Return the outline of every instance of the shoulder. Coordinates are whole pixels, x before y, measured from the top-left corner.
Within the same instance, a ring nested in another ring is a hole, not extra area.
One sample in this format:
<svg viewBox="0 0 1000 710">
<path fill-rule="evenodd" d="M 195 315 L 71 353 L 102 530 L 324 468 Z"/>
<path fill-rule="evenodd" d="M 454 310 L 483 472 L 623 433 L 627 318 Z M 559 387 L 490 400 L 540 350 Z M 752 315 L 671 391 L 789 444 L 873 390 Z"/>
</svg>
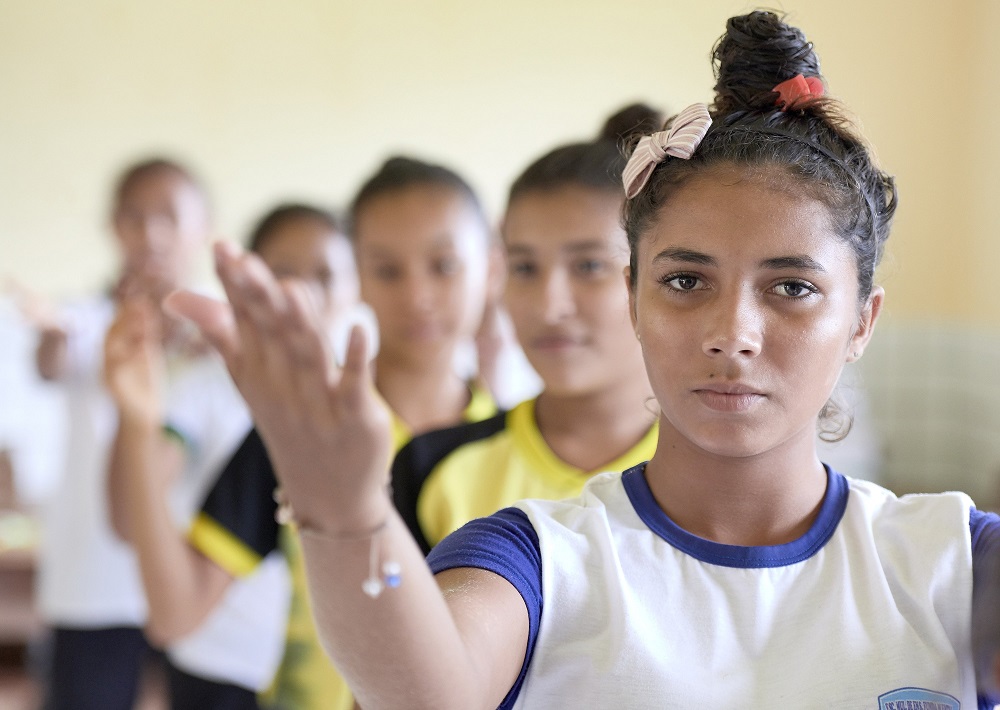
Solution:
<svg viewBox="0 0 1000 710">
<path fill-rule="evenodd" d="M 843 476 L 849 489 L 848 508 L 860 513 L 876 522 L 890 523 L 894 522 L 920 525 L 935 524 L 960 524 L 968 528 L 970 517 L 970 511 L 975 507 L 969 495 L 959 492 L 950 492 L 927 494 L 912 494 L 898 495 L 872 482 Z"/>
<path fill-rule="evenodd" d="M 393 462 L 391 474 L 394 504 L 425 553 L 431 546 L 423 537 L 417 511 L 418 501 L 429 477 L 453 455 L 461 451 L 467 453 L 472 446 L 491 440 L 505 431 L 507 413 L 501 412 L 485 420 L 431 432 L 415 437 L 398 452 Z"/>
<path fill-rule="evenodd" d="M 417 476 L 422 473 L 424 477 L 444 458 L 460 447 L 489 438 L 503 431 L 506 425 L 506 412 L 499 412 L 486 419 L 426 433 L 413 438 L 397 453 L 396 460 L 400 466 L 404 465 Z"/>
<path fill-rule="evenodd" d="M 277 546 L 278 526 L 274 518 L 275 509 L 274 492 L 277 482 L 263 441 L 255 429 L 249 432 L 224 466 L 202 505 L 200 519 L 209 519 L 256 552 L 262 558 Z"/>
<path fill-rule="evenodd" d="M 506 413 L 502 412 L 488 419 L 445 429 L 434 431 L 415 437 L 398 452 L 393 463 L 393 483 L 397 490 L 410 489 L 418 490 L 433 470 L 446 458 L 458 449 L 489 439 L 504 431 L 506 424 Z"/>
<path fill-rule="evenodd" d="M 594 475 L 586 484 L 580 494 L 574 497 L 558 500 L 528 499 L 516 502 L 515 507 L 524 512 L 540 539 L 552 541 L 562 539 L 605 538 L 613 529 L 634 528 L 646 531 L 645 525 L 637 514 L 625 486 L 623 478 L 638 468 L 624 472 L 607 472 Z"/>
<path fill-rule="evenodd" d="M 434 574 L 448 569 L 468 567 L 487 570 L 505 578 L 524 594 L 541 596 L 541 557 L 538 537 L 534 527 L 525 512 L 517 508 L 506 508 L 490 516 L 473 520 L 463 526 L 440 542 L 428 555 L 427 562 Z"/>
<path fill-rule="evenodd" d="M 970 525 L 974 508 L 972 501 L 966 494 L 955 492 L 897 495 L 871 482 L 847 478 L 849 487 L 848 502 L 840 529 L 841 533 L 872 547 L 884 567 L 892 566 L 900 570 L 921 570 L 929 566 L 958 575 L 960 570 L 971 570 L 973 541 Z"/>
</svg>

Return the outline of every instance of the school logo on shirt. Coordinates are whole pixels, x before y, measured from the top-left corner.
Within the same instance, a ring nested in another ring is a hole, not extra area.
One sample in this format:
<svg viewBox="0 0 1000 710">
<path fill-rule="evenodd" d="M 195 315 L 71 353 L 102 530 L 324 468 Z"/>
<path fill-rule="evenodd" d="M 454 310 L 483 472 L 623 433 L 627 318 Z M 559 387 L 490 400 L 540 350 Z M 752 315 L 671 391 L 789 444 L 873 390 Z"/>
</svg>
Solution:
<svg viewBox="0 0 1000 710">
<path fill-rule="evenodd" d="M 879 696 L 879 710 L 959 710 L 961 703 L 957 699 L 950 695 L 919 688 L 908 687 L 894 690 Z"/>
</svg>

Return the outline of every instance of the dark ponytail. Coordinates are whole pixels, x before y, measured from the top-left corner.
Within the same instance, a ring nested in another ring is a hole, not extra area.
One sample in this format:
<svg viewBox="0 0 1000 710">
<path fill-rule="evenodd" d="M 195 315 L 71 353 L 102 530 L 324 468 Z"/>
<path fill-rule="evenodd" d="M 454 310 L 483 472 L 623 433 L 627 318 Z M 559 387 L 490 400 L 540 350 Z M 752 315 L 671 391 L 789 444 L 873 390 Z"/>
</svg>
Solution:
<svg viewBox="0 0 1000 710">
<path fill-rule="evenodd" d="M 607 119 L 602 126 L 598 135 L 593 141 L 568 144 L 550 151 L 530 164 L 513 183 L 509 191 L 508 205 L 522 195 L 533 192 L 553 190 L 568 185 L 574 185 L 603 190 L 624 196 L 624 191 L 621 184 L 621 176 L 625 163 L 623 147 L 633 135 L 659 129 L 663 122 L 663 114 L 643 103 L 635 103 L 622 108 Z"/>
</svg>

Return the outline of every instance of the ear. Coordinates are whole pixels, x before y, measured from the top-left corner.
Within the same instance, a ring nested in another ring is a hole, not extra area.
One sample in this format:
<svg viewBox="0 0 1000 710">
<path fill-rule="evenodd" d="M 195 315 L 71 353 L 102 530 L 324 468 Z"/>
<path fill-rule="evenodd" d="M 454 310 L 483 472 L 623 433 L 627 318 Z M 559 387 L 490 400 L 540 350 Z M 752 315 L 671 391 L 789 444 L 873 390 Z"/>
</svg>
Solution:
<svg viewBox="0 0 1000 710">
<path fill-rule="evenodd" d="M 628 310 L 633 329 L 638 339 L 639 336 L 637 326 L 636 301 L 636 296 L 635 291 L 632 285 L 632 273 L 631 266 L 626 266 L 623 271 L 623 276 L 628 297 Z"/>
<path fill-rule="evenodd" d="M 861 310 L 857 327 L 850 340 L 847 361 L 852 363 L 860 358 L 872 336 L 877 321 L 880 315 L 884 301 L 885 294 L 883 287 L 875 287 Z"/>
</svg>

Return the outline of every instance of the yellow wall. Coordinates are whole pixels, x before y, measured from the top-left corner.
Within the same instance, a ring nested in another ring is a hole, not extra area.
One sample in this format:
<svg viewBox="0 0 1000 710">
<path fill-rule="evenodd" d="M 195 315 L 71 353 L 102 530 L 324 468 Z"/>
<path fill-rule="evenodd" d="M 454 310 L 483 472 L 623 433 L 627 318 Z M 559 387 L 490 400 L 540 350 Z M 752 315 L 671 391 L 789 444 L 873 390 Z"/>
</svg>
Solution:
<svg viewBox="0 0 1000 710">
<path fill-rule="evenodd" d="M 344 204 L 356 184 L 390 151 L 404 150 L 452 164 L 469 176 L 495 212 L 502 206 L 504 187 L 527 161 L 556 142 L 590 136 L 607 113 L 626 101 L 642 98 L 673 108 L 710 98 L 709 50 L 728 17 L 753 5 L 728 0 L 694 3 L 671 0 L 508 0 L 488 3 L 463 0 L 299 0 L 283 3 L 266 0 L 87 0 L 0 0 L 0 274 L 12 274 L 54 296 L 85 290 L 105 282 L 115 268 L 104 226 L 108 182 L 124 162 L 152 152 L 167 151 L 193 163 L 211 186 L 221 234 L 241 238 L 256 214 L 280 198 L 295 197 Z M 1000 162 L 1000 147 L 989 111 L 998 107 L 1000 52 L 992 41 L 1000 25 L 1000 4 L 990 0 L 957 0 L 945 11 L 929 0 L 787 0 L 782 5 L 816 43 L 831 89 L 860 116 L 886 167 L 898 176 L 902 201 L 885 275 L 894 317 L 933 317 L 1000 325 L 1000 297 L 988 288 L 987 268 L 1000 261 L 993 171 Z"/>
</svg>

